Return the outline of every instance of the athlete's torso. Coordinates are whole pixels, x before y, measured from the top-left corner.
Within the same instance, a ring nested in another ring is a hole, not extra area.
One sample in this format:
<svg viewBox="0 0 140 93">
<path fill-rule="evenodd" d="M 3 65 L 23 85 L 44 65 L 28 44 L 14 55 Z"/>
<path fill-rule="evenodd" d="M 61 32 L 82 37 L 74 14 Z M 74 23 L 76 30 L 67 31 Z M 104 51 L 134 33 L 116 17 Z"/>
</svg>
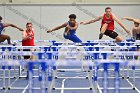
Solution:
<svg viewBox="0 0 140 93">
<path fill-rule="evenodd" d="M 114 29 L 114 21 L 112 13 L 108 19 L 106 16 L 106 14 L 103 15 L 102 24 L 100 25 L 106 24 L 104 23 L 108 24 L 107 30 L 109 30 L 113 31 Z"/>
<path fill-rule="evenodd" d="M 3 23 L 0 22 L 0 36 L 4 28 Z"/>
<path fill-rule="evenodd" d="M 34 35 L 34 31 L 30 32 L 31 34 L 32 32 L 32 36 L 33 36 L 31 39 L 27 39 L 22 41 L 22 46 L 34 46 Z M 27 31 L 26 32 L 26 36 L 29 36 L 30 35 L 29 32 Z"/>
</svg>

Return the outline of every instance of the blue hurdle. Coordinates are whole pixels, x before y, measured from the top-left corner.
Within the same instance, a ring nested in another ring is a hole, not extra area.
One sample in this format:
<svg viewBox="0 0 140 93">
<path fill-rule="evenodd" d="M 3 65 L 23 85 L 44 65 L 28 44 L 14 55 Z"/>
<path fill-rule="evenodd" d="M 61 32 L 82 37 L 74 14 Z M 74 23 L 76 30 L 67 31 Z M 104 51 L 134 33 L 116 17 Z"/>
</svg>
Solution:
<svg viewBox="0 0 140 93">
<path fill-rule="evenodd" d="M 48 89 L 48 93 L 51 93 L 53 89 L 55 86 L 54 84 L 55 80 L 55 76 L 51 75 L 56 72 L 57 66 L 56 64 L 55 66 L 55 61 L 58 61 L 58 58 L 59 54 L 57 54 L 58 50 L 64 46 L 57 45 L 53 45 L 55 46 L 44 46 L 40 47 L 39 45 L 39 48 L 43 49 L 43 52 L 32 52 L 33 55 L 37 54 L 38 58 L 38 61 L 32 62 L 33 61 L 27 62 L 30 64 L 26 64 L 30 67 L 28 68 L 29 74 L 29 93 L 33 93 L 33 81 L 32 83 L 33 75 L 33 65 L 40 65 L 41 68 L 39 69 L 41 70 L 38 77 L 39 81 L 41 81 L 41 85 L 42 93 L 45 93 L 46 89 Z M 107 53 L 104 53 L 108 51 L 99 51 L 105 47 L 107 46 L 99 46 L 95 44 L 90 44 L 88 41 L 87 46 L 73 46 L 76 47 L 84 47 L 84 50 L 85 48 L 87 54 L 85 54 L 85 59 L 87 62 L 91 60 L 92 61 L 96 63 L 93 65 L 91 65 L 87 68 L 90 70 L 90 74 L 89 79 L 91 80 L 93 76 L 92 76 L 94 70 L 94 72 L 94 76 L 93 80 L 94 82 L 98 82 L 98 73 L 99 67 L 98 62 L 103 65 L 104 73 L 104 83 L 103 91 L 104 93 L 108 93 L 108 89 L 107 85 L 108 79 L 107 80 L 108 69 L 110 64 L 114 65 L 114 70 L 116 74 L 115 75 L 115 84 L 114 82 L 115 93 L 120 93 L 119 90 L 120 90 L 119 77 L 120 70 L 119 69 L 121 64 L 123 63 L 116 62 L 110 63 L 108 62 L 103 62 L 108 59 L 107 58 L 108 54 L 112 54 L 117 55 L 117 52 L 115 51 L 111 51 Z M 127 51 L 123 51 L 122 49 L 122 53 L 118 54 L 119 55 L 123 54 L 124 52 L 124 56 L 121 56 L 120 57 L 121 60 L 126 61 L 131 61 L 131 59 L 130 60 L 125 60 L 124 57 L 126 55 L 135 57 L 133 56 L 139 55 L 136 53 L 131 53 L 134 51 L 136 51 L 137 46 L 129 46 L 130 47 L 126 46 L 123 48 L 127 48 L 131 47 L 132 49 L 132 52 Z M 9 50 L 9 54 L 12 53 L 12 49 L 16 49 L 13 47 L 2 47 L 3 51 L 4 51 L 7 49 Z M 54 60 L 54 64 L 47 64 L 48 60 Z M 8 56 L 9 59 L 12 59 L 16 61 L 16 58 L 12 58 L 12 56 Z M 131 65 L 133 70 L 135 71 L 135 65 Z M 93 84 L 91 84 L 91 89 L 95 89 Z M 11 66 L 8 66 L 8 70 L 10 71 L 11 70 Z M 6 86 L 4 82 L 3 84 L 3 88 L 6 88 Z M 9 90 L 11 88 L 10 84 L 9 82 L 8 86 Z M 3 65 L 2 68 L 5 71 L 5 67 L 7 67 Z M 49 84 L 48 87 L 46 87 L 46 82 Z M 5 60 L 6 58 L 4 57 L 7 57 L 3 55 L 3 59 Z M 99 59 L 102 59 L 102 63 L 100 63 Z M 113 46 L 112 49 L 116 47 L 120 47 L 118 46 Z M 47 81 L 45 78 L 47 72 Z M 134 85 L 133 87 L 135 88 L 135 84 L 132 85 Z M 4 75 L 6 73 L 4 72 L 3 72 Z M 66 47 L 70 47 L 72 46 L 68 46 Z M 133 78 L 135 75 L 135 72 L 134 74 Z M 132 59 L 132 60 L 136 60 L 134 59 Z M 134 79 L 135 82 L 135 78 L 132 79 Z M 5 82 L 5 80 L 2 81 Z M 124 46 L 119 46 L 122 47 Z M 10 73 L 9 76 L 10 78 Z M 111 62 L 111 60 L 109 61 Z M 94 69 L 93 71 L 93 67 Z M 4 77 L 3 79 L 5 79 Z M 16 55 L 16 52 L 15 53 Z M 46 61 L 43 61 L 44 60 Z"/>
</svg>

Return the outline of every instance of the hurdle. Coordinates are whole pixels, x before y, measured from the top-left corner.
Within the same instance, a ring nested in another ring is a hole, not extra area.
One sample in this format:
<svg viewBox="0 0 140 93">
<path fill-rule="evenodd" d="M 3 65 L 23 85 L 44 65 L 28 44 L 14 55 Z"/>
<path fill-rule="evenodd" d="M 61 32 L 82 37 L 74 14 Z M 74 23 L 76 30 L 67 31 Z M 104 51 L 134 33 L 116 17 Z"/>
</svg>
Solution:
<svg viewBox="0 0 140 93">
<path fill-rule="evenodd" d="M 5 66 L 2 66 L 3 74 L 3 76 L 7 76 L 5 75 L 5 71 L 9 70 L 8 71 L 8 77 L 2 77 L 0 78 L 2 78 L 4 83 L 3 84 L 3 88 L 1 89 L 6 89 L 5 80 L 7 78 L 8 80 L 8 86 L 9 84 L 8 89 L 18 89 L 15 87 L 11 87 L 12 84 L 10 84 L 11 81 L 10 80 L 14 78 L 16 79 L 24 77 L 27 77 L 25 76 L 20 76 L 22 75 L 22 71 L 21 73 L 22 69 L 20 65 L 19 68 L 19 70 L 17 69 L 19 73 L 18 72 L 19 76 L 20 77 L 16 77 L 15 70 L 16 70 L 14 65 L 14 76 L 11 77 L 10 73 L 12 73 L 10 71 L 12 70 L 11 66 L 8 66 L 7 70 Z M 10 46 L 5 44 L 1 46 L 2 50 L 3 51 L 12 52 L 10 51 L 15 51 L 16 53 L 16 50 L 19 50 L 15 47 L 11 47 L 11 44 Z M 53 42 L 55 41 L 47 40 L 37 40 L 34 42 Z M 9 59 L 16 59 L 15 56 L 11 57 L 10 55 L 8 58 Z M 6 59 L 4 55 L 2 58 L 4 61 Z M 16 42 L 21 42 L 21 40 L 17 40 Z M 44 48 L 43 48 L 44 50 L 46 49 Z M 20 88 L 23 89 L 25 88 Z M 41 48 L 40 49 L 41 51 Z"/>
<path fill-rule="evenodd" d="M 108 65 L 112 63 L 109 63 L 110 62 L 114 62 L 113 65 L 114 63 L 116 65 L 115 70 L 117 74 L 119 70 L 118 67 L 119 69 L 119 64 L 118 63 L 123 64 L 124 63 L 124 65 L 128 64 L 128 62 L 124 62 L 124 60 L 123 61 L 119 60 L 121 61 L 116 60 L 112 61 L 110 60 L 104 60 L 104 63 L 102 59 L 101 61 L 98 60 L 97 62 L 89 64 L 91 65 L 89 66 L 95 66 L 100 64 L 104 64 L 104 68 L 105 72 L 104 71 L 104 76 L 108 75 L 107 74 Z M 33 86 L 31 75 L 32 77 L 33 71 L 32 73 L 33 69 L 32 71 L 33 64 L 40 64 L 39 62 L 29 62 L 29 72 L 30 70 L 29 75 L 29 82 L 30 86 L 29 84 L 29 90 L 30 92 L 28 93 L 32 93 L 33 91 L 33 87 L 31 86 Z M 108 93 L 106 92 L 108 88 L 107 87 L 107 80 L 105 77 L 104 82 L 104 90 L 105 92 L 103 93 Z M 118 84 L 119 86 L 118 82 L 119 84 L 118 78 L 118 74 L 116 76 L 116 80 L 118 81 L 115 82 L 116 88 L 118 88 L 114 91 L 119 91 L 117 89 L 119 89 L 119 88 Z M 42 60 L 41 62 L 42 66 L 41 64 L 42 67 L 43 72 L 45 72 L 45 65 L 43 64 L 45 64 Z M 129 64 L 133 65 L 131 64 L 135 65 L 138 65 L 138 62 L 134 62 L 132 63 L 132 62 Z M 69 65 L 70 63 L 70 65 L 74 64 L 69 62 L 71 61 L 67 62 L 68 63 L 64 65 Z M 45 77 L 41 77 L 40 76 L 40 80 L 45 80 L 43 78 Z M 45 84 L 44 86 L 43 84 L 42 88 L 44 89 Z M 44 81 L 41 82 L 44 84 Z M 114 93 L 118 93 L 120 92 L 116 92 Z M 119 62 L 117 63 L 116 61 L 117 61 Z M 83 62 L 80 63 L 81 65 L 82 63 Z M 51 76 L 51 75 L 52 74 L 48 75 Z M 48 79 L 50 78 L 49 76 Z M 41 90 L 44 91 L 46 90 Z M 47 92 L 50 93 L 52 92 Z M 79 63 L 77 64 L 79 65 Z M 59 65 L 61 65 L 60 63 Z M 42 75 L 44 76 L 44 74 Z M 42 93 L 44 93 L 43 91 Z M 134 64 L 135 63 L 137 64 Z"/>
<path fill-rule="evenodd" d="M 127 52 L 123 52 L 119 54 L 118 55 L 124 54 L 124 55 L 127 55 L 130 54 L 132 56 L 133 55 L 134 56 L 134 55 L 139 55 L 139 53 L 137 52 L 136 53 L 133 53 L 133 51 L 132 52 L 131 51 L 127 53 Z M 101 51 L 98 52 L 98 51 L 88 51 L 89 54 L 90 54 L 90 52 L 92 53 L 99 53 L 100 54 Z M 90 48 L 93 48 L 98 50 L 97 48 L 99 47 L 99 46 L 95 46 L 93 47 L 93 46 L 90 46 Z M 108 53 L 115 53 L 113 51 L 104 51 L 102 53 L 108 52 Z M 112 48 L 115 48 L 116 47 L 116 48 L 119 48 L 120 46 L 112 46 Z M 82 47 L 82 46 L 70 46 L 70 47 Z M 129 46 L 129 47 L 134 47 L 134 48 L 137 48 L 135 46 Z M 107 46 L 100 46 L 101 49 L 102 47 L 107 47 Z M 89 46 L 84 46 L 85 48 L 88 48 Z M 128 47 L 124 46 L 122 48 L 128 48 Z M 52 53 L 56 53 L 54 51 L 51 51 L 50 53 L 52 52 Z M 51 46 L 51 48 L 56 47 L 56 46 Z M 63 46 L 58 46 L 58 49 L 59 47 L 63 47 Z M 45 47 L 45 46 L 42 46 L 42 47 Z M 50 89 L 50 92 L 52 89 Z M 65 48 L 66 46 L 64 46 Z M 117 55 L 116 53 L 115 55 Z M 49 53 L 49 52 L 46 52 Z M 56 51 L 56 52 L 58 52 Z M 68 47 L 68 46 L 67 46 Z M 120 49 L 121 49 L 121 48 Z M 86 51 L 87 52 L 87 51 Z M 12 53 L 12 52 L 11 52 Z M 17 53 L 18 53 L 18 52 Z M 20 53 L 20 52 L 19 52 Z M 35 54 L 35 53 L 34 53 Z M 57 88 L 56 88 L 57 89 Z"/>
<path fill-rule="evenodd" d="M 120 42 L 121 46 L 125 45 L 129 46 L 133 44 L 135 44 L 139 46 L 140 45 L 139 40 L 136 44 L 136 42 L 125 42 L 121 44 Z M 134 71 L 136 70 L 133 70 L 133 81 L 135 85 L 135 72 Z M 104 42 L 104 41 L 101 41 L 101 44 L 103 42 L 104 44 L 108 45 L 109 42 L 110 44 L 110 41 L 105 42 L 107 41 Z M 91 45 L 94 46 L 98 44 L 98 39 L 97 42 L 95 42 Z M 132 66 L 132 69 L 135 69 L 135 66 Z M 129 72 L 130 71 L 127 71 L 127 77 Z M 134 86 L 131 88 L 135 89 Z M 127 46 L 126 49 L 128 48 Z M 113 41 L 112 43 L 114 43 Z M 96 74 L 94 75 L 96 76 Z M 95 78 L 96 81 L 96 77 Z M 100 42 L 100 41 L 99 40 L 99 42 Z M 107 43 L 108 44 L 106 44 L 106 43 Z M 115 48 L 115 47 L 114 46 L 114 48 Z M 124 48 L 125 50 L 125 47 Z M 95 69 L 96 69 L 96 68 L 95 67 Z M 96 73 L 96 72 L 95 71 L 95 73 Z"/>
<path fill-rule="evenodd" d="M 135 45 L 134 48 L 136 48 Z M 115 48 L 114 46 L 113 48 Z M 124 48 L 125 48 L 125 47 L 124 46 Z"/>
<path fill-rule="evenodd" d="M 33 42 L 38 43 L 47 43 L 45 44 L 50 43 L 50 45 L 54 45 L 52 44 L 56 41 L 54 40 L 36 40 Z M 22 70 L 23 70 L 25 69 L 20 66 L 19 69 L 19 78 L 26 78 L 26 76 L 22 76 L 21 74 Z M 37 51 L 49 51 L 44 48 L 40 47 L 37 47 L 39 48 L 35 48 L 39 50 Z M 23 41 L 21 40 L 13 40 L 13 42 L 17 42 L 21 43 Z M 23 49 L 18 49 L 21 50 Z M 36 77 L 35 75 L 34 77 Z M 28 47 L 27 48 L 28 50 Z"/>
</svg>

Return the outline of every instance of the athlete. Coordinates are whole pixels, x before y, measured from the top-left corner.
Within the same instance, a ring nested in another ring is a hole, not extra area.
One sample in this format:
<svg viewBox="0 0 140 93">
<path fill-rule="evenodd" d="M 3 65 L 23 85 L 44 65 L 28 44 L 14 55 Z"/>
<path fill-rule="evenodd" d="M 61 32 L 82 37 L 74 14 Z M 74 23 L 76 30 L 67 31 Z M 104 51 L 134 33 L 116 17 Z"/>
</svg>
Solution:
<svg viewBox="0 0 140 93">
<path fill-rule="evenodd" d="M 35 46 L 34 41 L 34 33 L 33 24 L 30 22 L 26 24 L 26 28 L 27 28 L 24 32 L 23 30 L 22 37 L 22 46 Z M 27 56 L 29 55 L 25 56 L 24 55 L 24 59 L 33 59 L 33 56 Z M 23 49 L 23 51 L 33 51 L 33 49 Z"/>
<path fill-rule="evenodd" d="M 68 40 L 72 41 L 76 43 L 78 43 L 82 42 L 75 34 L 78 27 L 78 23 L 76 21 L 76 15 L 75 14 L 71 14 L 70 16 L 69 14 L 69 21 L 64 23 L 64 24 L 61 25 L 52 29 L 53 30 L 48 30 L 47 33 L 51 33 L 50 32 L 58 30 L 65 27 L 65 30 L 63 35 L 65 39 L 70 39 Z"/>
<path fill-rule="evenodd" d="M 129 32 L 126 27 L 122 24 L 120 20 L 116 17 L 114 16 L 116 15 L 112 14 L 112 9 L 110 7 L 106 7 L 105 9 L 105 13 L 101 16 L 98 17 L 93 20 L 91 20 L 87 22 L 81 22 L 80 24 L 86 25 L 87 24 L 93 23 L 97 21 L 102 20 L 101 25 L 100 34 L 99 35 L 99 39 L 102 39 L 103 35 L 105 34 L 105 35 L 110 37 L 111 38 L 115 39 L 117 43 L 118 42 L 121 42 L 123 40 L 122 37 L 119 36 L 114 30 L 114 21 L 115 21 L 129 34 L 130 34 L 130 30 Z"/>
<path fill-rule="evenodd" d="M 13 24 L 7 23 L 2 23 L 2 17 L 0 15 L 0 43 L 5 41 L 6 39 L 8 44 L 13 44 L 11 41 L 11 39 L 9 35 L 2 34 L 2 33 L 4 29 L 4 28 L 8 27 L 12 27 L 16 28 L 21 31 L 25 31 L 21 28 L 20 28 Z"/>
<path fill-rule="evenodd" d="M 140 26 L 139 28 L 140 20 L 138 19 L 137 19 L 130 17 L 124 17 L 121 19 L 130 21 L 134 22 L 134 27 L 133 25 L 132 31 L 133 39 L 136 40 L 140 40 Z M 140 45 L 136 45 L 137 47 L 137 51 L 139 51 L 139 47 Z M 135 59 L 140 59 L 138 57 L 140 56 L 134 56 Z"/>
<path fill-rule="evenodd" d="M 134 22 L 134 25 L 132 29 L 132 34 L 134 39 L 139 40 L 140 40 L 140 27 L 139 26 L 140 20 L 132 18 L 133 17 L 124 17 L 121 19 L 130 21 Z"/>
</svg>

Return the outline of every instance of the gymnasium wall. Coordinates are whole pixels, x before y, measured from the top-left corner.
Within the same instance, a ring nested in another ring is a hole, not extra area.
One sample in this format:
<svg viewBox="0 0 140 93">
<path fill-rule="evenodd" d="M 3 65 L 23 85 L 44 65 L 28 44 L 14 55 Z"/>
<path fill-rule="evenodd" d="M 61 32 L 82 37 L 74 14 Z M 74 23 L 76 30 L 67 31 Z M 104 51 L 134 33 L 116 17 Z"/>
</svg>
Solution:
<svg viewBox="0 0 140 93">
<path fill-rule="evenodd" d="M 129 3 L 133 4 L 132 3 L 134 4 L 135 2 L 135 4 L 140 3 L 140 1 L 138 0 L 0 0 L 0 2 L 4 2 L 15 3 L 39 3 L 54 4 L 71 4 L 73 2 L 81 3 L 86 4 L 84 3 L 89 4 L 101 3 L 99 4 L 103 3 L 103 4 L 107 3 L 111 4 L 116 3 L 121 3 L 119 4 L 126 3 L 124 4 Z"/>
<path fill-rule="evenodd" d="M 32 22 L 34 26 L 35 32 L 35 38 L 36 40 L 40 39 L 47 40 L 51 40 L 64 41 L 64 38 L 62 37 L 64 29 L 61 29 L 52 33 L 49 34 L 45 32 L 49 29 L 51 29 L 68 21 L 68 15 L 73 13 L 77 15 L 77 22 L 85 21 L 90 20 L 94 18 L 103 14 L 104 12 L 105 7 L 109 6 L 112 7 L 112 10 L 115 15 L 120 19 L 125 16 L 129 16 L 140 19 L 140 11 L 139 13 L 140 5 L 138 4 L 88 4 L 86 5 L 73 3 L 71 4 L 60 4 L 62 5 L 54 4 L 1 4 L 0 7 L 0 12 L 4 19 L 3 22 L 16 24 L 17 25 L 22 28 L 25 28 L 26 23 L 28 22 Z M 83 41 L 98 39 L 99 32 L 101 21 L 95 23 L 87 25 L 79 25 L 79 27 L 77 30 L 77 36 Z M 21 40 L 21 32 L 16 29 L 12 28 L 6 28 L 4 33 L 5 33 L 11 36 L 12 40 L 17 40 L 17 39 Z M 118 31 L 119 35 L 123 37 L 124 39 L 127 38 L 127 34 L 125 32 L 120 26 L 115 23 L 116 31 L 117 33 Z M 133 23 L 128 21 L 122 21 L 129 30 L 131 30 L 133 26 Z M 104 36 L 103 39 L 111 39 L 105 36 Z"/>
</svg>

